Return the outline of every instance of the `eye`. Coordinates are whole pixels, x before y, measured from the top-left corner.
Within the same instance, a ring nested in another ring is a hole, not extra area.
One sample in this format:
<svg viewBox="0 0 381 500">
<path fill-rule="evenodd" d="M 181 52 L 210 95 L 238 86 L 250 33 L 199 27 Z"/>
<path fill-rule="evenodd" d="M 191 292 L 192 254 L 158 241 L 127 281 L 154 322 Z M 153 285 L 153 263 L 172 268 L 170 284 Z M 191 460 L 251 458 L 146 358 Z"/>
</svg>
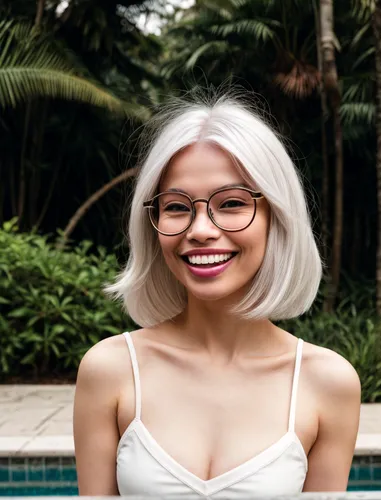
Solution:
<svg viewBox="0 0 381 500">
<path fill-rule="evenodd" d="M 177 203 L 173 202 L 168 204 L 164 207 L 164 211 L 167 212 L 174 212 L 172 213 L 179 212 L 189 212 L 190 210 L 190 208 L 186 205 L 182 203 Z"/>
<path fill-rule="evenodd" d="M 230 200 L 226 200 L 220 204 L 220 209 L 239 208 L 244 206 L 247 204 L 244 201 L 235 199 L 228 199 Z"/>
</svg>

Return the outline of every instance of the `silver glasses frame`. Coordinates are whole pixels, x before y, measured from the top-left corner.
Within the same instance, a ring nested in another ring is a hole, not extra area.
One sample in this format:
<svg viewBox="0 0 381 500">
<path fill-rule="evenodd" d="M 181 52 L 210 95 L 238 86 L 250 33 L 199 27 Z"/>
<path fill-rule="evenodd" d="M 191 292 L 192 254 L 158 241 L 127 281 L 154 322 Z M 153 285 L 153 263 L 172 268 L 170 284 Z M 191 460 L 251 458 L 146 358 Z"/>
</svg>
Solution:
<svg viewBox="0 0 381 500">
<path fill-rule="evenodd" d="M 150 222 L 156 231 L 165 236 L 177 236 L 187 231 L 194 221 L 196 214 L 195 203 L 200 202 L 207 204 L 207 214 L 214 225 L 220 229 L 227 232 L 238 232 L 243 230 L 250 226 L 255 217 L 257 209 L 257 200 L 265 197 L 262 193 L 245 187 L 225 187 L 227 188 L 222 188 L 215 191 L 210 195 L 208 199 L 200 198 L 193 199 L 185 193 L 181 192 L 177 193 L 187 198 L 191 204 L 192 210 L 192 215 L 189 224 L 181 231 L 174 233 L 167 233 L 159 230 L 152 218 L 152 209 L 156 208 L 154 205 L 156 199 L 165 194 L 173 194 L 177 192 L 173 191 L 166 191 L 159 193 L 149 200 L 143 202 L 143 207 L 148 209 Z M 214 220 L 213 213 L 209 205 L 211 198 L 218 193 L 233 190 L 238 190 L 245 191 L 249 193 L 254 201 L 254 208 L 253 215 L 249 223 L 241 229 L 226 229 L 221 226 Z"/>
</svg>

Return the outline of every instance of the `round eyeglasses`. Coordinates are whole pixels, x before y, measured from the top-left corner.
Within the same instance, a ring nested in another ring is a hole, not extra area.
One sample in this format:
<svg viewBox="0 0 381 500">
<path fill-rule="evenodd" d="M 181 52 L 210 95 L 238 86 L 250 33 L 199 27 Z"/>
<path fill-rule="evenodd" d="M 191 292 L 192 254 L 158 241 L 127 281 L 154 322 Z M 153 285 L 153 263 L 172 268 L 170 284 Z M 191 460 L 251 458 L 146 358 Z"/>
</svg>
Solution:
<svg viewBox="0 0 381 500">
<path fill-rule="evenodd" d="M 245 229 L 253 222 L 256 212 L 256 201 L 264 196 L 261 193 L 244 187 L 239 187 L 235 188 L 223 188 L 216 191 L 207 199 L 199 198 L 193 200 L 185 193 L 173 191 L 166 191 L 158 194 L 151 199 L 143 203 L 143 206 L 148 209 L 149 217 L 154 228 L 161 234 L 168 236 L 173 236 L 178 235 L 184 232 L 191 226 L 196 214 L 195 204 L 199 202 L 207 203 L 207 213 L 213 224 L 222 230 L 232 232 L 240 231 Z"/>
</svg>

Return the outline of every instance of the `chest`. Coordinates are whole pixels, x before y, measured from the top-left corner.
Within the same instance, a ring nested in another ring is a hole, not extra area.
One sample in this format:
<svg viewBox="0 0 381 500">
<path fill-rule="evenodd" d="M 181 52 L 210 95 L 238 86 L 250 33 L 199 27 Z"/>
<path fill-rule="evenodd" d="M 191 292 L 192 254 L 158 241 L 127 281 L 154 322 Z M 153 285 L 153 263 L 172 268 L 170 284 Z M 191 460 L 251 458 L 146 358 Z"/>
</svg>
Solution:
<svg viewBox="0 0 381 500">
<path fill-rule="evenodd" d="M 265 362 L 254 369 L 245 367 L 220 369 L 200 368 L 177 369 L 174 365 L 158 364 L 148 369 L 142 368 L 140 377 L 142 401 L 141 420 L 150 440 L 190 473 L 203 480 L 209 480 L 226 473 L 259 455 L 284 438 L 288 431 L 293 375 L 292 363 L 282 362 L 275 366 Z M 314 430 L 311 425 L 314 420 L 314 407 L 307 394 L 303 398 L 304 404 L 298 404 L 298 429 L 304 447 L 308 450 L 313 441 Z M 123 393 L 120 401 L 118 419 L 120 434 L 125 430 L 133 419 L 135 414 L 134 393 L 130 390 Z"/>
</svg>

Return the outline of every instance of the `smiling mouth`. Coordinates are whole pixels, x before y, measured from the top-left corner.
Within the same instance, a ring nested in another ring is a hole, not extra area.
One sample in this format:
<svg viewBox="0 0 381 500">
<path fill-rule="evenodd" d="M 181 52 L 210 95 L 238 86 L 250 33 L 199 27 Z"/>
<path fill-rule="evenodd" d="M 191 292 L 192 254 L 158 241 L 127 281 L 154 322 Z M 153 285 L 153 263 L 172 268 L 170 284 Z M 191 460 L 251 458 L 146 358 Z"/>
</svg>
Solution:
<svg viewBox="0 0 381 500">
<path fill-rule="evenodd" d="M 182 260 L 189 265 L 202 268 L 214 267 L 219 265 L 224 264 L 229 261 L 239 253 L 237 252 L 233 252 L 229 253 L 220 254 L 198 255 L 193 255 L 181 256 Z"/>
</svg>

